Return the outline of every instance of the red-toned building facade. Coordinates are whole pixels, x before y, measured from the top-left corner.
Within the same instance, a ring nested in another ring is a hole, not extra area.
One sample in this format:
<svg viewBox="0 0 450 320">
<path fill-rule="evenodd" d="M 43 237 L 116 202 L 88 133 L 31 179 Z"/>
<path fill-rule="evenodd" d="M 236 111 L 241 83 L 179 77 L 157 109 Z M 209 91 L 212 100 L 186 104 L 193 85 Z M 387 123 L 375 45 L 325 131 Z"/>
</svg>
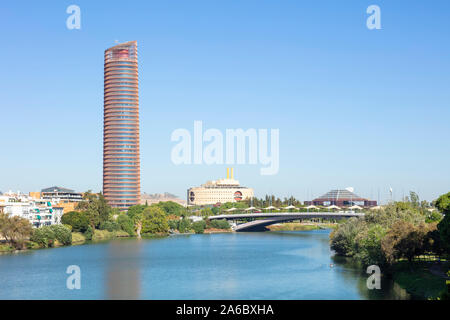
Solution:
<svg viewBox="0 0 450 320">
<path fill-rule="evenodd" d="M 315 205 L 326 206 L 335 205 L 341 207 L 346 207 L 354 205 L 359 205 L 365 207 L 372 207 L 377 206 L 377 201 L 363 198 L 356 194 L 345 189 L 341 190 L 332 190 L 328 192 L 320 197 L 312 200 L 313 201 L 304 201 L 304 205 Z"/>
<path fill-rule="evenodd" d="M 110 205 L 121 210 L 126 210 L 131 206 L 140 203 L 140 160 L 139 137 L 139 111 L 137 41 L 130 41 L 105 50 L 104 65 L 104 130 L 103 153 L 103 194 Z"/>
</svg>

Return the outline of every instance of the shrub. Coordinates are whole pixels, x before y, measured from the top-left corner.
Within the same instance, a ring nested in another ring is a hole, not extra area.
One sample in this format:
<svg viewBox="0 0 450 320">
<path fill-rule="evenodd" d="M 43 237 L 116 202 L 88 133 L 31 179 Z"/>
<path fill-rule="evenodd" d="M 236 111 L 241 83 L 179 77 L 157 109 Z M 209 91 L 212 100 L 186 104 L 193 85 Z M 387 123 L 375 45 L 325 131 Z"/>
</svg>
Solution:
<svg viewBox="0 0 450 320">
<path fill-rule="evenodd" d="M 331 233 L 330 237 L 331 239 L 331 249 L 335 250 L 338 255 L 348 256 L 352 256 L 357 253 L 356 242 L 356 238 L 359 232 L 364 232 L 367 228 L 366 222 L 362 219 L 358 218 L 352 218 L 348 220 L 347 219 L 346 223 L 339 225 L 339 227 Z"/>
<path fill-rule="evenodd" d="M 106 221 L 101 223 L 99 229 L 102 230 L 106 230 L 110 232 L 116 231 L 120 230 L 120 227 L 118 223 L 114 221 Z"/>
<path fill-rule="evenodd" d="M 58 240 L 61 244 L 66 245 L 71 245 L 72 243 L 72 237 L 71 230 L 65 226 L 63 225 L 54 225 L 50 226 L 51 231 L 52 230 L 56 240 Z"/>
<path fill-rule="evenodd" d="M 48 226 L 44 226 L 39 228 L 34 229 L 33 235 L 31 236 L 30 240 L 37 243 L 40 247 L 44 247 L 45 248 L 54 246 L 54 242 L 56 238 L 56 236 L 53 230 Z"/>
<path fill-rule="evenodd" d="M 73 211 L 64 214 L 61 218 L 61 220 L 62 224 L 66 224 L 71 226 L 73 231 L 85 232 L 88 228 L 90 224 L 89 218 L 85 212 Z"/>
<path fill-rule="evenodd" d="M 358 234 L 355 239 L 357 251 L 355 257 L 365 266 L 373 265 L 373 264 L 377 265 L 382 266 L 386 264 L 386 259 L 384 253 L 382 249 L 381 242 L 386 233 L 386 229 L 379 225 L 372 225 L 364 232 Z"/>
<path fill-rule="evenodd" d="M 434 212 L 429 213 L 426 218 L 426 222 L 428 223 L 437 222 L 441 221 L 441 220 L 443 217 L 444 216 L 440 213 L 436 211 L 432 211 Z"/>
<path fill-rule="evenodd" d="M 444 214 L 444 218 L 438 223 L 438 228 L 443 245 L 447 252 L 450 253 L 450 191 L 449 193 L 442 195 L 437 199 L 436 203 L 436 207 Z"/>
<path fill-rule="evenodd" d="M 0 213 L 0 237 L 2 237 L 9 243 L 17 249 L 21 249 L 25 246 L 25 241 L 33 232 L 33 228 L 28 219 L 22 218 L 17 216 L 11 217 L 8 214 Z"/>
<path fill-rule="evenodd" d="M 178 220 L 169 220 L 168 223 L 169 227 L 171 230 L 175 230 L 178 229 L 178 224 L 179 224 Z"/>
<path fill-rule="evenodd" d="M 169 230 L 168 220 L 166 215 L 163 210 L 156 206 L 151 206 L 146 208 L 143 212 L 142 227 L 142 233 L 167 233 Z"/>
<path fill-rule="evenodd" d="M 94 231 L 91 226 L 88 226 L 88 227 L 84 233 L 84 235 L 87 241 L 88 240 L 92 240 L 94 233 Z"/>
<path fill-rule="evenodd" d="M 190 231 L 192 223 L 191 224 L 191 220 L 187 218 L 182 218 L 184 219 L 179 220 L 178 225 L 178 229 L 180 233 L 186 233 Z"/>
<path fill-rule="evenodd" d="M 129 216 L 124 214 L 120 214 L 117 219 L 117 223 L 120 229 L 126 232 L 130 235 L 134 235 L 134 225 L 132 220 Z"/>
<path fill-rule="evenodd" d="M 154 204 L 150 205 L 158 207 L 164 211 L 167 215 L 171 214 L 174 215 L 179 216 L 183 215 L 186 211 L 186 208 L 179 204 L 175 202 L 171 201 L 161 201 L 161 202 Z"/>
<path fill-rule="evenodd" d="M 224 219 L 220 220 L 211 220 L 210 224 L 211 226 L 211 227 L 219 229 L 229 229 L 230 227 L 230 225 L 228 221 Z"/>
<path fill-rule="evenodd" d="M 192 228 L 196 234 L 202 234 L 203 233 L 205 228 L 206 228 L 206 222 L 203 220 L 195 222 L 192 224 Z"/>
</svg>

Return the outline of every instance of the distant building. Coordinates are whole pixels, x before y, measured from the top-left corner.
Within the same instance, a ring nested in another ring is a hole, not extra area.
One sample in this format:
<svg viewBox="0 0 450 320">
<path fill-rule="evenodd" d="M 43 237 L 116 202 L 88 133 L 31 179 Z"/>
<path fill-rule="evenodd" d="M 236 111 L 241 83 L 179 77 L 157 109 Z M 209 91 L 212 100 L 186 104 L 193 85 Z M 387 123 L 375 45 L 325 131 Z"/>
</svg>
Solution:
<svg viewBox="0 0 450 320">
<path fill-rule="evenodd" d="M 31 224 L 35 227 L 47 226 L 61 223 L 61 219 L 63 212 L 63 208 L 59 206 L 55 206 L 51 201 L 44 199 L 34 199 L 28 196 L 21 194 L 11 194 L 7 196 L 3 195 L 0 196 L 0 212 L 7 214 L 10 216 L 18 216 L 29 220 Z"/>
<path fill-rule="evenodd" d="M 57 206 L 62 208 L 64 213 L 71 211 L 74 211 L 78 203 L 83 200 L 83 194 L 70 189 L 54 186 L 52 187 L 41 189 L 41 192 L 30 192 L 29 196 L 34 199 L 42 199 L 49 200 Z"/>
<path fill-rule="evenodd" d="M 372 207 L 377 206 L 377 201 L 367 199 L 363 198 L 356 194 L 345 189 L 339 189 L 337 190 L 332 190 L 323 195 L 318 198 L 314 199 L 311 201 L 304 201 L 304 205 L 317 205 L 326 206 L 335 205 L 340 207 L 344 207 L 348 206 L 357 205 L 365 207 Z"/>
<path fill-rule="evenodd" d="M 55 199 L 59 199 L 60 202 L 78 202 L 83 200 L 83 196 L 82 193 L 75 192 L 75 191 L 70 189 L 54 186 L 55 187 L 46 188 L 41 190 L 41 197 L 44 199 L 48 199 L 50 200 Z"/>
<path fill-rule="evenodd" d="M 254 197 L 254 192 L 252 188 L 248 188 L 240 185 L 239 181 L 233 179 L 233 168 L 231 168 L 231 177 L 230 174 L 230 168 L 227 168 L 227 178 L 213 181 L 209 181 L 199 187 L 193 187 L 187 190 L 187 195 L 188 205 L 209 205 L 219 203 L 236 202 Z"/>
</svg>

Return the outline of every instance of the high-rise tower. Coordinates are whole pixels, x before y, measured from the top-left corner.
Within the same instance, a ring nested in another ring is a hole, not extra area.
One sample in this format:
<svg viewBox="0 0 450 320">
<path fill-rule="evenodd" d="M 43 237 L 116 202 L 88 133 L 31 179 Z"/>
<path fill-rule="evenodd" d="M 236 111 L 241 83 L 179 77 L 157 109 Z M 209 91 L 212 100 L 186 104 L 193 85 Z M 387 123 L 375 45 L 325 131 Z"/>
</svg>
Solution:
<svg viewBox="0 0 450 320">
<path fill-rule="evenodd" d="M 137 41 L 122 43 L 105 50 L 104 73 L 104 130 L 103 153 L 103 194 L 110 205 L 125 211 L 131 206 L 140 203 L 140 161 L 139 138 L 139 114 L 138 79 Z"/>
</svg>

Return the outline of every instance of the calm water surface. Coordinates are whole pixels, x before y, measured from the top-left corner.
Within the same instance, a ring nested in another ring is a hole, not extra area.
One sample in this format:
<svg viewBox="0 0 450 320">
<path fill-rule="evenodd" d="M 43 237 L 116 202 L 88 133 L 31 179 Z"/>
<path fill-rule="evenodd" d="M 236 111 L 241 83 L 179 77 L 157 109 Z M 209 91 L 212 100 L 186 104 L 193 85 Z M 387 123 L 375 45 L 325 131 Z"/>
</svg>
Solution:
<svg viewBox="0 0 450 320">
<path fill-rule="evenodd" d="M 69 247 L 37 250 L 13 254 L 0 255 L 0 299 L 222 299 L 406 299 L 410 297 L 401 289 L 388 280 L 382 282 L 382 290 L 367 290 L 366 285 L 367 275 L 344 260 L 335 258 L 329 248 L 329 230 L 296 232 L 234 233 L 203 235 L 182 235 L 159 239 L 127 239 Z M 78 265 L 81 269 L 81 290 L 69 290 L 66 286 L 66 270 L 69 265 Z"/>
</svg>

